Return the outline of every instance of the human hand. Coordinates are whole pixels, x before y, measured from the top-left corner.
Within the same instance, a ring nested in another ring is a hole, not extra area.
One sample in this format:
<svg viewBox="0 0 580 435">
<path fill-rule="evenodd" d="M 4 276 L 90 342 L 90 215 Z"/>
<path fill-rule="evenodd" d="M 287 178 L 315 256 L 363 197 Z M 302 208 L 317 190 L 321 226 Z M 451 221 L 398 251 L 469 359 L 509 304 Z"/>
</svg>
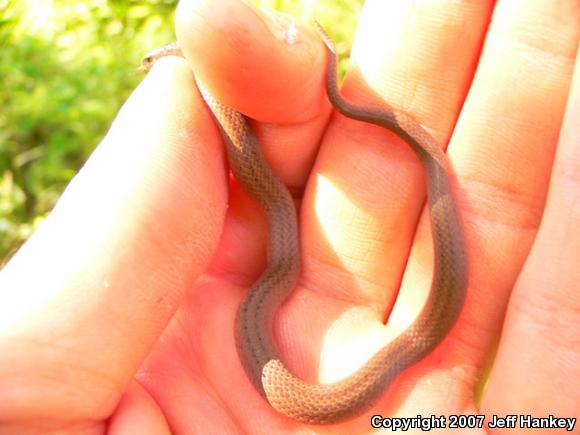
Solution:
<svg viewBox="0 0 580 435">
<path fill-rule="evenodd" d="M 52 215 L 1 273 L 0 429 L 7 433 L 128 433 L 249 432 L 294 431 L 302 425 L 275 413 L 253 389 L 240 366 L 233 339 L 233 317 L 248 287 L 264 267 L 266 230 L 261 212 L 227 175 L 220 137 L 191 77 L 189 64 L 181 59 L 162 59 L 129 100 L 101 145 L 66 191 Z M 449 150 L 470 249 L 470 287 L 462 316 L 451 334 L 428 358 L 404 372 L 369 413 L 328 431 L 370 431 L 369 416 L 378 413 L 387 416 L 473 414 L 578 415 L 578 331 L 580 303 L 574 291 L 578 281 L 578 189 L 573 177 L 580 163 L 577 128 L 571 120 L 578 117 L 579 79 L 563 120 L 578 40 L 578 6 L 574 1 L 548 2 L 535 0 L 522 5 L 507 0 L 497 5 L 489 28 L 492 4 L 460 2 L 415 7 L 399 2 L 367 2 L 343 90 L 348 99 L 387 103 L 416 117 Z M 330 382 L 346 375 L 405 327 L 421 307 L 431 281 L 431 242 L 424 204 L 424 173 L 405 143 L 381 129 L 330 114 L 323 87 L 325 51 L 316 33 L 299 27 L 294 44 L 284 43 L 289 23 L 275 21 L 234 0 L 222 0 L 218 9 L 213 2 L 182 2 L 177 17 L 179 39 L 198 76 L 222 102 L 262 122 L 253 123 L 269 161 L 299 203 L 303 270 L 298 288 L 279 312 L 274 329 L 285 363 L 304 380 Z M 480 409 L 472 398 L 503 321 L 504 325 L 497 357 Z M 554 161 L 561 125 L 565 125 Z"/>
</svg>

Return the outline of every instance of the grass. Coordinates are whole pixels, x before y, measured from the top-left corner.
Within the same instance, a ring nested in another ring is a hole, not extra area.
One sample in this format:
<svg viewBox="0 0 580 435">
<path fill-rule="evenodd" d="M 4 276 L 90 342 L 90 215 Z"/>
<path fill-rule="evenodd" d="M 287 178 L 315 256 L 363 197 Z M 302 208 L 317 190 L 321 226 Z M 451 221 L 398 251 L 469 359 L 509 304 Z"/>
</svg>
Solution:
<svg viewBox="0 0 580 435">
<path fill-rule="evenodd" d="M 0 0 L 0 44 L 2 55 L 0 59 L 0 104 L 3 109 L 0 115 L 0 264 L 6 261 L 29 236 L 51 210 L 67 184 L 103 137 L 121 105 L 142 78 L 135 70 L 144 51 L 174 39 L 172 21 L 176 0 L 149 0 L 137 2 L 126 0 L 97 0 L 77 1 L 55 0 Z M 322 22 L 337 43 L 344 67 L 362 0 L 253 0 L 255 5 L 294 15 L 301 22 L 311 23 L 314 18 Z"/>
</svg>

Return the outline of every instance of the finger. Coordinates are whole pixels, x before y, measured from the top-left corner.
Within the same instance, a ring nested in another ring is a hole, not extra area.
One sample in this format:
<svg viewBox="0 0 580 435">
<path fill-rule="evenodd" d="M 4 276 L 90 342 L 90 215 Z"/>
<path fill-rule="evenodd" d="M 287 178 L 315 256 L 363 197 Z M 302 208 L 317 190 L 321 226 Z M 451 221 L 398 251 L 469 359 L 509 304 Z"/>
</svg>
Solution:
<svg viewBox="0 0 580 435">
<path fill-rule="evenodd" d="M 535 236 L 542 215 L 552 161 L 570 82 L 572 63 L 578 41 L 578 2 L 563 0 L 554 8 L 554 2 L 539 0 L 523 3 L 510 0 L 497 3 L 485 40 L 475 76 L 451 140 L 448 153 L 460 185 L 460 197 L 469 246 L 470 282 L 463 311 L 455 329 L 432 356 L 432 362 L 444 358 L 450 368 L 440 376 L 435 370 L 431 375 L 449 381 L 458 407 L 469 403 L 502 323 L 506 302 Z M 430 279 L 430 242 L 426 236 L 429 223 L 423 218 L 419 228 L 414 252 L 410 259 L 401 293 L 403 297 L 414 297 L 414 291 L 426 288 Z M 403 312 L 406 305 L 403 298 L 400 311 L 394 310 L 393 316 Z M 434 395 L 439 383 L 432 382 Z M 548 34 L 556 34 L 557 38 L 544 38 Z"/>
<path fill-rule="evenodd" d="M 384 319 L 396 296 L 416 226 L 416 222 L 424 204 L 424 184 L 423 171 L 409 147 L 394 135 L 374 126 L 337 116 L 333 119 L 315 167 L 316 177 L 309 189 L 304 208 L 304 268 L 308 278 L 307 286 L 322 293 L 345 301 L 341 306 L 345 309 L 353 304 L 371 308 L 351 317 L 340 330 L 359 330 L 357 340 L 370 325 L 377 332 L 376 324 Z M 417 7 L 412 3 L 372 1 L 366 3 L 361 18 L 349 69 L 342 91 L 346 98 L 379 106 L 389 105 L 412 113 L 443 145 L 450 135 L 472 77 L 491 8 L 487 2 L 447 1 L 442 0 Z M 360 364 L 369 355 L 351 351 L 360 357 Z M 376 341 L 385 343 L 385 333 L 380 333 Z M 414 91 L 411 98 L 408 91 L 412 86 Z"/>
<path fill-rule="evenodd" d="M 543 212 L 555 149 L 567 98 L 580 27 L 579 3 L 574 0 L 551 1 L 537 0 L 523 3 L 516 0 L 498 2 L 494 11 L 476 74 L 450 145 L 450 155 L 462 189 L 464 215 L 470 243 L 470 284 L 467 301 L 455 335 L 455 345 L 448 355 L 458 359 L 458 363 L 474 369 L 464 371 L 466 386 L 478 379 L 481 367 L 496 339 L 502 323 L 508 298 L 533 241 Z"/>
<path fill-rule="evenodd" d="M 580 248 L 580 157 L 580 126 L 577 121 L 580 117 L 580 56 L 576 57 L 575 74 L 551 179 L 550 189 L 543 219 L 531 252 L 510 300 L 499 348 L 483 402 L 483 409 L 488 414 L 503 415 L 508 408 L 510 413 L 545 417 L 552 414 L 558 417 L 577 417 L 580 413 L 580 394 L 577 387 L 580 383 L 580 262 L 578 255 Z"/>
<path fill-rule="evenodd" d="M 266 159 L 274 171 L 286 185 L 299 202 L 330 111 L 330 106 L 326 98 L 322 80 L 326 65 L 325 53 L 316 33 L 281 15 L 268 14 L 238 0 L 223 0 L 216 2 L 209 0 L 193 1 L 187 0 L 180 3 L 176 13 L 176 29 L 179 42 L 194 71 L 195 76 L 211 91 L 217 100 L 256 120 L 251 123 Z M 209 271 L 247 288 L 264 269 L 266 258 L 265 246 L 268 235 L 263 214 L 254 201 L 232 179 L 227 220 L 219 249 L 220 255 L 216 256 Z"/>
<path fill-rule="evenodd" d="M 240 0 L 205 0 L 197 1 L 190 0 L 180 2 L 176 15 L 176 30 L 179 42 L 197 77 L 221 103 L 237 110 L 260 123 L 253 124 L 268 162 L 280 178 L 296 193 L 300 192 L 310 169 L 322 130 L 326 123 L 330 109 L 323 86 L 323 76 L 326 66 L 325 55 L 317 35 L 313 30 L 298 24 L 292 18 L 279 14 L 268 14 Z"/>
<path fill-rule="evenodd" d="M 36 233 L 5 268 L 0 276 L 0 329 L 3 335 L 0 344 L 0 391 L 9 392 L 0 403 L 0 419 L 63 416 L 68 419 L 106 417 L 113 409 L 125 386 L 179 305 L 185 292 L 208 263 L 219 237 L 225 212 L 226 196 L 223 155 L 217 133 L 195 88 L 191 73 L 182 59 L 161 60 L 127 102 L 106 137 L 68 187 L 55 209 Z"/>
<path fill-rule="evenodd" d="M 468 238 L 471 275 L 467 301 L 460 321 L 448 340 L 424 364 L 409 372 L 403 382 L 407 404 L 437 398 L 439 389 L 444 387 L 457 402 L 440 402 L 444 407 L 463 406 L 471 395 L 483 362 L 501 322 L 503 307 L 532 240 L 541 215 L 554 147 L 565 103 L 570 74 L 570 58 L 576 46 L 578 26 L 575 1 L 563 1 L 554 9 L 553 2 L 537 1 L 523 3 L 506 1 L 499 4 L 487 30 L 491 2 L 437 2 L 421 22 L 421 8 L 410 9 L 390 25 L 380 25 L 383 33 L 397 28 L 396 23 L 417 23 L 417 32 L 399 24 L 399 34 L 412 39 L 417 33 L 418 40 L 430 48 L 419 53 L 437 53 L 433 60 L 428 54 L 418 58 L 436 63 L 432 68 L 408 67 L 411 85 L 399 86 L 399 95 L 407 95 L 406 89 L 432 89 L 450 97 L 451 106 L 461 110 L 448 151 L 454 172 L 459 181 L 459 197 Z M 374 129 L 363 125 L 351 127 L 350 121 L 338 119 L 365 148 L 372 157 L 360 158 L 355 147 L 338 152 L 342 139 L 339 132 L 331 131 L 332 147 L 323 145 L 317 165 L 318 181 L 313 190 L 314 233 L 319 236 L 305 242 L 313 247 L 314 258 L 305 260 L 316 279 L 315 288 L 338 288 L 339 296 L 365 302 L 380 314 L 389 312 L 407 258 L 406 253 L 413 237 L 415 221 L 409 226 L 405 219 L 419 213 L 422 205 L 423 184 L 413 177 L 420 168 L 406 166 L 412 184 L 397 185 L 395 180 L 405 179 L 404 165 L 396 165 L 382 153 L 399 153 L 399 162 L 405 163 L 407 150 L 389 144 L 388 151 L 371 148 L 365 131 Z M 361 316 L 352 316 L 355 328 L 375 331 L 377 343 L 370 353 L 413 320 L 430 287 L 432 269 L 432 246 L 427 215 L 424 214 L 415 239 L 414 251 L 409 259 L 397 304 L 390 317 L 387 334 L 377 334 L 373 323 L 360 321 Z M 442 360 L 447 361 L 449 370 L 432 372 L 427 388 L 414 388 L 422 369 Z M 458 88 L 438 88 L 448 73 L 418 75 L 422 80 L 413 80 L 415 71 L 436 70 L 445 71 L 445 65 L 458 74 L 449 81 Z M 380 77 L 382 61 L 369 62 L 370 66 L 379 65 L 367 74 L 364 61 L 359 68 L 361 77 Z M 347 267 L 347 277 L 336 284 L 320 269 L 341 270 Z M 453 130 L 427 126 L 437 139 Z M 386 51 L 396 58 L 419 50 L 398 50 L 394 48 Z M 413 104 L 398 103 L 394 92 L 392 106 L 413 109 Z M 441 40 L 434 29 L 441 29 L 443 42 L 433 48 L 428 45 Z M 348 165 L 349 160 L 355 162 L 339 175 L 334 168 Z M 346 349 L 348 354 L 367 358 L 368 354 Z M 378 97 L 369 92 L 362 97 L 367 101 Z M 418 114 L 417 118 L 423 125 L 428 116 Z M 471 49 L 462 54 L 463 43 L 469 43 Z M 465 29 L 474 29 L 476 36 L 465 34 Z M 370 9 L 372 18 L 381 16 L 376 10 Z M 357 182 L 357 166 L 364 176 Z M 547 34 L 557 34 L 558 38 L 541 38 Z M 362 17 L 361 27 L 371 30 Z M 458 112 L 442 117 L 453 120 Z M 345 80 L 345 93 L 350 96 L 348 84 Z M 352 326 L 345 320 L 344 331 Z M 479 59 L 479 47 L 483 44 L 483 51 Z M 472 76 L 475 61 L 478 71 Z M 384 36 L 378 41 L 392 41 Z M 546 101 L 551 109 L 546 115 Z M 480 8 L 476 15 L 474 5 Z"/>
<path fill-rule="evenodd" d="M 341 117 L 335 117 L 315 168 L 317 177 L 309 193 L 311 219 L 307 218 L 305 249 L 309 252 L 305 266 L 317 279 L 311 284 L 337 296 L 372 305 L 383 316 L 390 306 L 397 291 L 419 215 L 424 203 L 424 178 L 422 169 L 409 147 L 394 135 L 378 127 Z M 450 135 L 471 79 L 490 9 L 483 1 L 475 8 L 467 2 L 438 1 L 419 8 L 406 3 L 371 1 L 366 3 L 361 18 L 349 69 L 342 91 L 346 98 L 356 101 L 363 101 L 380 106 L 386 104 L 410 112 L 444 144 Z M 404 89 L 417 83 L 421 85 L 410 99 Z M 415 116 L 414 105 L 423 109 Z M 464 36 L 466 25 L 473 31 Z M 354 275 L 355 281 L 343 278 Z"/>
</svg>

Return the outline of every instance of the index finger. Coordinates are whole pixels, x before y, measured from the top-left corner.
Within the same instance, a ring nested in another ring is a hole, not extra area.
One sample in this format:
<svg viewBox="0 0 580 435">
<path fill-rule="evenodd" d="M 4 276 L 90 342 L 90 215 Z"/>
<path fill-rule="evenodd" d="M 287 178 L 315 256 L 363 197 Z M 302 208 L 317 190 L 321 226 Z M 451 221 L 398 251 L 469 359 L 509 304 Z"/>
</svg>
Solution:
<svg viewBox="0 0 580 435">
<path fill-rule="evenodd" d="M 226 207 L 226 182 L 221 148 L 205 108 L 196 94 L 191 74 L 182 60 L 164 60 L 163 64 L 148 76 L 127 101 L 106 137 L 71 183 L 46 221 L 0 273 L 0 386 L 1 396 L 0 420 L 9 421 L 21 417 L 95 421 L 110 415 L 125 387 L 181 302 L 181 297 L 208 263 L 220 235 Z"/>
</svg>

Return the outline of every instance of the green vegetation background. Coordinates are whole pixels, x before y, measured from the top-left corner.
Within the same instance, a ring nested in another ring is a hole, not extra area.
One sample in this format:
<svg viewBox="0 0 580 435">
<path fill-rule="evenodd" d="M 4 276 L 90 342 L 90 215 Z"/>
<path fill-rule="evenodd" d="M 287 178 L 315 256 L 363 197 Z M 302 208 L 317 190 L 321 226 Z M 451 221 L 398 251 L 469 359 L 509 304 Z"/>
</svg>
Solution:
<svg viewBox="0 0 580 435">
<path fill-rule="evenodd" d="M 172 20 L 177 0 L 92 0 L 82 1 L 48 0 L 0 0 L 0 153 L 0 265 L 9 258 L 50 211 L 69 181 L 83 164 L 104 135 L 120 107 L 143 77 L 135 69 L 145 51 L 174 39 Z M 337 43 L 344 67 L 362 0 L 253 0 L 253 4 L 293 15 L 300 21 L 310 23 L 314 17 L 324 24 Z"/>
</svg>

